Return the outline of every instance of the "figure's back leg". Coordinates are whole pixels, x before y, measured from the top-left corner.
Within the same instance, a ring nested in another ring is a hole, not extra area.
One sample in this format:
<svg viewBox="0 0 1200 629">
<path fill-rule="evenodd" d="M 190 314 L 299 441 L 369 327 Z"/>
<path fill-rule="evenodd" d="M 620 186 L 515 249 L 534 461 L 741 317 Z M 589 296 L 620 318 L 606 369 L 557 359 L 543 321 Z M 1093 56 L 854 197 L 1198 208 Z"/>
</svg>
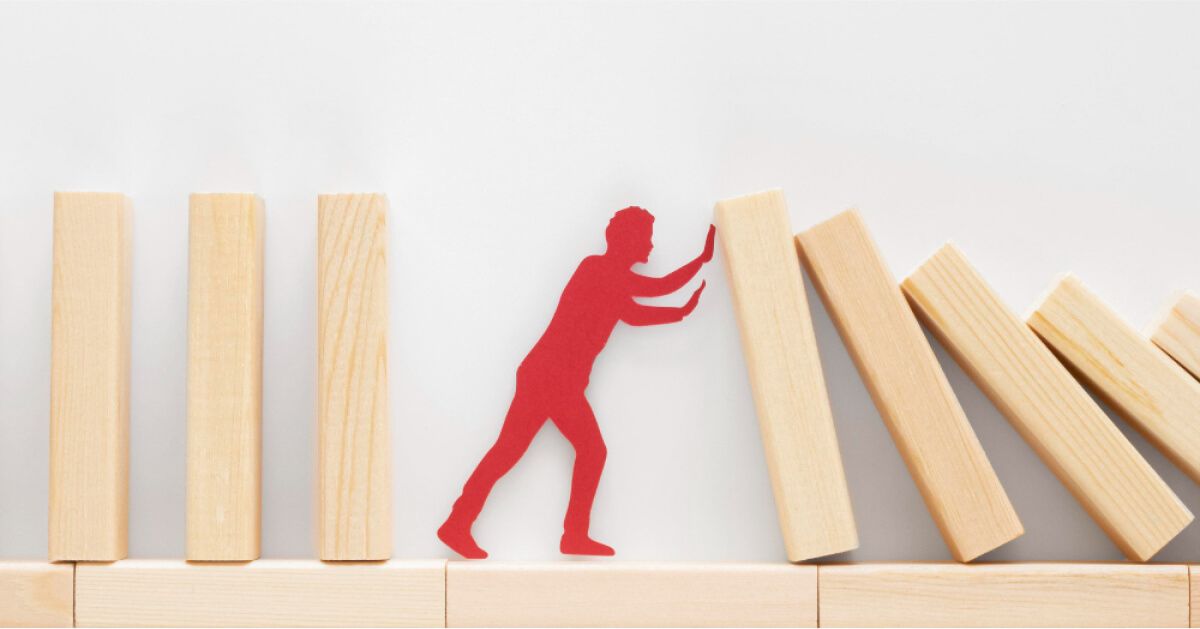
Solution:
<svg viewBox="0 0 1200 629">
<path fill-rule="evenodd" d="M 560 548 L 563 553 L 589 555 L 614 555 L 613 549 L 589 538 L 590 515 L 595 495 L 607 455 L 607 450 L 593 412 L 586 399 L 581 395 L 558 409 L 551 419 L 575 449 L 575 459 L 570 500 L 564 523 L 564 534 Z"/>
</svg>

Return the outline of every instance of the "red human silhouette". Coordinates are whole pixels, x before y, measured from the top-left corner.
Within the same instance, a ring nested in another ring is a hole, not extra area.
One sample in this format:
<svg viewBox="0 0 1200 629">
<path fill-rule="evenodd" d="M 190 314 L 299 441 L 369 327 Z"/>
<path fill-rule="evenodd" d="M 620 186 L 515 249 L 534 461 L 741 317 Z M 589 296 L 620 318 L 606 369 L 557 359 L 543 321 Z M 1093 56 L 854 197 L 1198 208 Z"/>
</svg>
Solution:
<svg viewBox="0 0 1200 629">
<path fill-rule="evenodd" d="M 634 265 L 646 262 L 652 249 L 653 215 L 641 207 L 631 206 L 615 212 L 606 229 L 606 252 L 583 259 L 567 284 L 548 327 L 517 369 L 515 394 L 497 439 L 470 476 L 445 523 L 437 531 L 440 540 L 466 559 L 486 559 L 487 553 L 477 545 L 470 530 L 496 482 L 515 466 L 547 419 L 552 422 L 576 450 L 570 496 L 559 550 L 566 555 L 614 555 L 614 549 L 589 537 L 590 514 L 607 453 L 596 419 L 585 395 L 593 364 L 619 320 L 636 327 L 678 322 L 693 311 L 706 284 L 702 283 L 682 307 L 657 307 L 638 304 L 633 298 L 669 295 L 686 285 L 713 256 L 715 229 L 711 225 L 701 255 L 664 277 L 647 277 L 631 271 Z"/>
</svg>

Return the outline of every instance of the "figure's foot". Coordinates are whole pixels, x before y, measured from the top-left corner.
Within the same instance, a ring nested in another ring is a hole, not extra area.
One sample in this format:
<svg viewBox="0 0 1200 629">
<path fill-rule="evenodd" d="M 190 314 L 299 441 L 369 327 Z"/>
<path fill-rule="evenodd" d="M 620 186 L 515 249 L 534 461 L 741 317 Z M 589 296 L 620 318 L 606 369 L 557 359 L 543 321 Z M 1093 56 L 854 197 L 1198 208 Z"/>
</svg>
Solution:
<svg viewBox="0 0 1200 629">
<path fill-rule="evenodd" d="M 596 541 L 585 535 L 572 535 L 564 534 L 560 543 L 560 550 L 563 554 L 574 555 L 601 556 L 615 556 L 615 551 L 612 547 Z"/>
<path fill-rule="evenodd" d="M 449 518 L 436 532 L 441 541 L 465 559 L 484 559 L 488 557 L 488 553 L 478 546 L 467 527 L 456 526 Z"/>
</svg>

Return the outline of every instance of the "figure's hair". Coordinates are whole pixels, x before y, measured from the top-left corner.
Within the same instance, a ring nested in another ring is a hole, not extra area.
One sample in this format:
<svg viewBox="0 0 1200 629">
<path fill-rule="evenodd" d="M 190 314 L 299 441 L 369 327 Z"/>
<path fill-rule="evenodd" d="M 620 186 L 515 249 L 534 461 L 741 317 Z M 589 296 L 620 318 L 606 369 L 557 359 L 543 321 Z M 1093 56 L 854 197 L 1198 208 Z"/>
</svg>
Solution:
<svg viewBox="0 0 1200 629">
<path fill-rule="evenodd" d="M 650 212 L 641 207 L 635 206 L 629 206 L 616 212 L 610 220 L 605 232 L 606 240 L 610 245 L 628 238 L 631 230 L 640 225 L 652 226 L 654 217 Z"/>
</svg>

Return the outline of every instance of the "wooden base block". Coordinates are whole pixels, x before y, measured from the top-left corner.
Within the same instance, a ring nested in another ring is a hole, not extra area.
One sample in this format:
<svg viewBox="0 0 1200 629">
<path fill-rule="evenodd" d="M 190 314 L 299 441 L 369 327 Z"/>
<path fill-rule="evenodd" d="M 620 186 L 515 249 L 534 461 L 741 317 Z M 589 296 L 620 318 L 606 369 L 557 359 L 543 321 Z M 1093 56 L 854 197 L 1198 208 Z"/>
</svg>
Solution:
<svg viewBox="0 0 1200 629">
<path fill-rule="evenodd" d="M 0 561 L 0 627 L 73 627 L 74 564 L 55 564 L 40 562 Z"/>
<path fill-rule="evenodd" d="M 1152 331 L 1151 340 L 1186 369 L 1195 377 L 1200 378 L 1200 296 L 1189 292 L 1180 296 Z"/>
<path fill-rule="evenodd" d="M 1195 611 L 1190 614 L 1190 627 L 1200 627 L 1200 596 L 1200 566 L 1190 565 L 1188 567 L 1189 574 L 1190 594 L 1190 608 Z"/>
</svg>

